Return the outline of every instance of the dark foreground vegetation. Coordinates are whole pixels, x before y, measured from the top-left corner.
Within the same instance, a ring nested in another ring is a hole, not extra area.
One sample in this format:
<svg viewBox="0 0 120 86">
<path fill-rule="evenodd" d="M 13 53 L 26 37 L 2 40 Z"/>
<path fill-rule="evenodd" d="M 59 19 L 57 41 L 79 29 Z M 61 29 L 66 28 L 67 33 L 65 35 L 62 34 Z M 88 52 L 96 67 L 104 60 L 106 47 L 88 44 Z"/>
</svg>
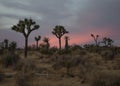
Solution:
<svg viewBox="0 0 120 86">
<path fill-rule="evenodd" d="M 34 46 L 28 46 L 27 41 L 25 41 L 25 49 L 18 49 L 17 47 L 17 43 L 15 42 L 11 42 L 10 43 L 8 39 L 2 40 L 4 41 L 0 43 L 0 86 L 120 86 L 120 48 L 113 45 L 114 41 L 110 38 L 106 37 L 104 37 L 102 41 L 98 40 L 100 36 L 98 35 L 91 34 L 91 39 L 92 37 L 95 42 L 95 44 L 85 44 L 84 46 L 76 45 L 69 45 L 69 37 L 67 36 L 64 37 L 65 41 L 65 45 L 63 49 L 61 46 L 61 39 L 64 35 L 68 33 L 68 31 L 62 26 L 58 25 L 53 29 L 52 33 L 58 38 L 59 44 L 59 49 L 56 47 L 50 47 L 50 43 L 49 42 L 50 38 L 46 37 L 43 38 L 42 42 L 44 43 L 40 44 L 37 42 L 41 40 L 41 36 L 39 36 L 39 35 L 35 37 L 36 45 Z M 13 26 L 13 28 L 12 29 L 23 34 L 25 38 L 25 40 L 28 40 L 28 37 L 31 32 L 39 28 L 39 27 L 34 21 L 30 19 L 26 19 L 24 20 L 19 22 L 17 26 Z M 33 28 L 29 29 L 31 25 L 34 25 Z M 28 30 L 27 33 L 24 31 Z"/>
</svg>

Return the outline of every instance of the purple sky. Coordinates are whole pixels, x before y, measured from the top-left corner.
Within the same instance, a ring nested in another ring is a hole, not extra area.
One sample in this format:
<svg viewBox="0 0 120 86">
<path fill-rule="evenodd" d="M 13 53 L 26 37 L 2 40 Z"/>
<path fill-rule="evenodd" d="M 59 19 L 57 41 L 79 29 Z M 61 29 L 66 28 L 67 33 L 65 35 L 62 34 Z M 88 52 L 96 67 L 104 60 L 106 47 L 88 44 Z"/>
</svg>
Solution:
<svg viewBox="0 0 120 86">
<path fill-rule="evenodd" d="M 12 25 L 17 24 L 17 23 L 19 19 L 29 18 L 31 17 L 34 21 L 35 19 L 36 23 L 40 25 L 40 29 L 36 31 L 32 32 L 32 33 L 29 38 L 29 44 L 34 43 L 34 37 L 38 35 L 41 35 L 42 37 L 47 36 L 45 37 L 50 37 L 51 43 L 56 45 L 57 41 L 58 41 L 51 33 L 52 29 L 57 25 L 63 25 L 69 31 L 70 41 L 71 44 L 79 44 L 88 43 L 92 41 L 92 39 L 90 36 L 91 33 L 100 35 L 100 38 L 107 37 L 108 37 L 112 38 L 115 42 L 115 44 L 120 45 L 120 39 L 119 41 L 120 33 L 120 0 L 0 0 L 0 43 L 4 39 L 6 38 L 12 41 L 17 41 L 18 45 L 20 46 L 24 46 L 24 38 L 22 35 L 22 34 L 11 31 L 11 29 Z"/>
</svg>

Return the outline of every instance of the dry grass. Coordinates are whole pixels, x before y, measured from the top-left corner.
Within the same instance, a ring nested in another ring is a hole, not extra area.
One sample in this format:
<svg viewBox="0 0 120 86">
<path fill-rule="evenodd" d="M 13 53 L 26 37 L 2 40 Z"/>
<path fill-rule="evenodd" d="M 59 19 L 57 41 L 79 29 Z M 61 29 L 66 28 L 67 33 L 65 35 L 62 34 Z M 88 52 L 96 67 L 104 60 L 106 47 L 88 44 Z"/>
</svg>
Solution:
<svg viewBox="0 0 120 86">
<path fill-rule="evenodd" d="M 38 52 L 29 51 L 28 59 L 24 59 L 23 54 L 23 53 L 20 54 L 21 60 L 16 66 L 16 69 L 12 67 L 5 68 L 0 65 L 0 69 L 5 73 L 12 73 L 16 74 L 11 77 L 5 77 L 3 81 L 1 83 L 0 81 L 0 86 L 90 86 L 95 80 L 95 78 L 93 74 L 95 74 L 98 72 L 105 70 L 111 70 L 111 71 L 106 73 L 110 74 L 111 73 L 114 75 L 111 77 L 116 76 L 116 72 L 118 74 L 116 71 L 119 71 L 120 69 L 119 63 L 120 59 L 118 58 L 111 60 L 106 61 L 100 54 L 94 53 L 90 53 L 86 51 L 81 51 L 79 50 L 75 51 L 70 55 L 57 55 L 59 54 L 51 55 L 43 55 Z M 71 60 L 70 65 L 72 64 L 72 66 L 70 69 L 70 73 L 74 75 L 74 77 L 72 77 L 66 76 L 66 68 L 60 63 L 63 61 L 68 61 L 68 59 Z M 53 65 L 56 63 L 58 63 L 56 71 L 53 67 Z M 21 83 L 26 85 L 17 85 Z M 115 71 L 113 74 L 112 71 L 113 69 Z M 88 78 L 90 77 L 94 77 L 92 79 Z M 100 80 L 99 78 L 98 80 Z M 103 75 L 104 77 L 104 74 Z"/>
<path fill-rule="evenodd" d="M 93 73 L 92 77 L 90 81 L 90 86 L 120 86 L 120 81 L 119 83 L 120 77 L 119 71 L 120 73 L 120 71 L 108 70 L 105 70 L 101 71 Z M 90 77 L 89 76 L 89 78 L 90 78 Z"/>
</svg>

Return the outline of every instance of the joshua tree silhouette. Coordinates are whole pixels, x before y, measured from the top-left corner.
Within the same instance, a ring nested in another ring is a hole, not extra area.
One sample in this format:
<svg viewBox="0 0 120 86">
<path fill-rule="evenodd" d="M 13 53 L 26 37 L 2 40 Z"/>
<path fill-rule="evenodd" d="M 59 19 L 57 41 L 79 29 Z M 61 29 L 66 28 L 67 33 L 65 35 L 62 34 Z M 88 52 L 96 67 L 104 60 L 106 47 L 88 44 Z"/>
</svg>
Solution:
<svg viewBox="0 0 120 86">
<path fill-rule="evenodd" d="M 38 29 L 40 26 L 36 24 L 37 23 L 30 18 L 30 19 L 25 18 L 24 20 L 19 20 L 18 24 L 17 25 L 13 25 L 12 30 L 14 30 L 14 31 L 22 33 L 25 38 L 25 51 L 24 56 L 27 57 L 28 43 L 28 38 L 31 32 Z"/>
<path fill-rule="evenodd" d="M 5 49 L 8 49 L 8 39 L 4 39 Z"/>
<path fill-rule="evenodd" d="M 40 34 L 38 37 L 35 37 L 36 45 L 36 49 L 38 49 L 38 43 L 41 38 Z"/>
<path fill-rule="evenodd" d="M 93 34 L 91 34 L 91 38 L 92 36 L 94 40 L 97 47 L 99 45 L 98 40 L 99 35 L 96 35 L 96 36 Z"/>
<path fill-rule="evenodd" d="M 49 40 L 51 40 L 47 37 L 44 37 L 43 42 L 45 43 L 47 51 L 49 49 L 50 45 Z"/>
<path fill-rule="evenodd" d="M 68 45 L 69 37 L 67 36 L 65 36 L 65 49 L 68 50 L 69 44 Z"/>
<path fill-rule="evenodd" d="M 10 52 L 14 54 L 15 52 L 16 46 L 17 48 L 17 43 L 14 41 L 9 44 L 9 48 Z"/>
<path fill-rule="evenodd" d="M 55 25 L 55 29 L 54 27 L 52 32 L 54 36 L 55 35 L 59 40 L 59 50 L 61 50 L 61 37 L 65 34 L 69 32 L 65 30 L 67 29 L 64 28 L 64 26 L 58 25 L 56 27 Z"/>
</svg>

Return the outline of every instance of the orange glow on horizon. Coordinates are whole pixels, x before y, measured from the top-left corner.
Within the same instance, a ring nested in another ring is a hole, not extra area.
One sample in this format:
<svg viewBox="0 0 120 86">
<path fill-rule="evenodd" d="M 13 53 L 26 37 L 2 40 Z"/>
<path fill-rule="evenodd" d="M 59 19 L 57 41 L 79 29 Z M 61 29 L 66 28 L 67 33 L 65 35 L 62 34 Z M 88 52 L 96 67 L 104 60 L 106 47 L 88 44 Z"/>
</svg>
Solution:
<svg viewBox="0 0 120 86">
<path fill-rule="evenodd" d="M 100 38 L 102 38 L 111 33 L 109 32 L 111 31 L 104 31 L 106 30 L 102 31 L 99 29 L 100 30 L 89 32 L 90 33 L 80 34 L 70 34 L 66 35 L 70 38 L 69 43 L 69 45 L 79 44 L 77 45 L 89 43 L 94 40 L 93 39 L 90 35 L 92 33 L 95 35 L 100 35 Z M 51 46 L 57 46 L 57 48 L 59 44 L 58 43 L 58 39 L 53 35 L 49 36 L 50 38 L 50 42 Z M 65 43 L 64 39 L 64 35 L 62 38 L 62 47 L 64 47 Z"/>
<path fill-rule="evenodd" d="M 110 34 L 110 31 L 107 31 L 103 30 L 105 31 L 98 30 L 97 31 L 93 31 L 88 33 L 88 32 L 84 34 L 70 34 L 70 33 L 65 36 L 67 36 L 71 39 L 69 41 L 69 45 L 79 44 L 77 45 L 89 43 L 92 41 L 93 41 L 93 39 L 90 35 L 91 33 L 95 35 L 100 35 L 100 38 L 104 37 L 109 34 Z M 49 37 L 50 41 L 50 46 L 52 47 L 56 46 L 57 48 L 59 44 L 58 45 L 58 40 L 55 36 L 51 34 L 52 35 L 45 36 L 48 37 Z M 62 47 L 64 47 L 65 43 L 64 36 L 63 35 L 62 39 L 61 43 L 62 41 Z M 42 38 L 39 43 L 39 44 L 42 43 Z M 35 41 L 34 43 L 30 43 L 32 44 L 36 44 Z"/>
</svg>

